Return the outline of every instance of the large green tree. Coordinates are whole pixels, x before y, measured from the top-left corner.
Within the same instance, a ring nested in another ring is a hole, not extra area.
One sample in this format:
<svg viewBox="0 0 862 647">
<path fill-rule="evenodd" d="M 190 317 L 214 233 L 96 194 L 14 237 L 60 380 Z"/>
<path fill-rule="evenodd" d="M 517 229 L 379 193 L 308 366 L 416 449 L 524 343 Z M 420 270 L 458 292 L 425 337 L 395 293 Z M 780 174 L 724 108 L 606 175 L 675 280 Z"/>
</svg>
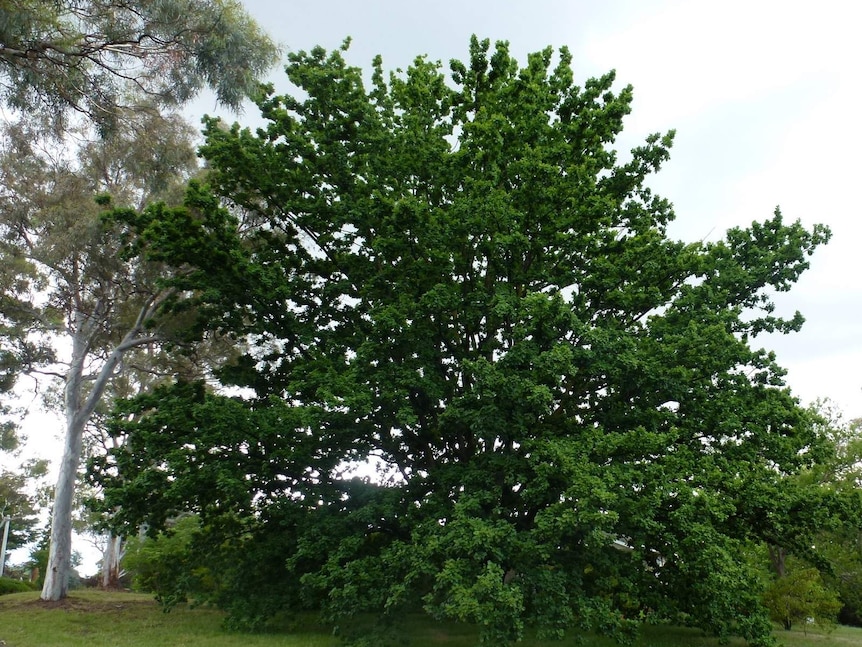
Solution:
<svg viewBox="0 0 862 647">
<path fill-rule="evenodd" d="M 221 103 L 236 108 L 255 87 L 257 80 L 275 62 L 276 46 L 235 0 L 174 0 L 146 1 L 84 0 L 48 2 L 44 0 L 3 0 L 0 4 L 0 95 L 10 107 L 29 112 L 33 110 L 63 118 L 71 108 L 101 126 L 111 126 L 123 113 L 123 109 L 143 94 L 148 102 L 171 106 L 185 102 L 206 87 L 211 88 Z"/>
<path fill-rule="evenodd" d="M 780 213 L 712 242 L 683 243 L 667 237 L 673 206 L 650 191 L 646 179 L 667 160 L 673 134 L 654 135 L 622 158 L 612 148 L 632 104 L 631 87 L 615 90 L 613 73 L 575 85 L 568 50 L 536 52 L 520 67 L 505 45 L 472 40 L 467 62 L 452 61 L 448 76 L 437 63 L 419 57 L 405 73 L 386 76 L 378 59 L 368 86 L 339 50 L 291 54 L 287 73 L 297 92 L 259 101 L 267 125 L 255 133 L 209 121 L 204 149 L 214 190 L 242 216 L 243 247 L 228 256 L 233 272 L 199 254 L 149 217 L 138 223 L 140 252 L 199 266 L 197 286 L 224 304 L 209 311 L 207 324 L 245 338 L 251 345 L 245 358 L 222 371 L 222 381 L 254 390 L 246 402 L 208 394 L 204 387 L 181 383 L 124 406 L 113 424 L 130 441 L 98 470 L 110 505 L 122 505 L 121 521 L 157 529 L 185 509 L 202 514 L 195 560 L 223 560 L 221 602 L 253 618 L 286 602 L 320 606 L 333 618 L 369 610 L 395 619 L 401 610 L 419 606 L 435 616 L 478 623 L 485 643 L 518 640 L 526 624 L 556 636 L 577 627 L 621 636 L 645 613 L 683 619 L 717 633 L 767 642 L 771 626 L 740 547 L 775 534 L 773 515 L 789 502 L 772 498 L 785 476 L 818 459 L 822 450 L 813 419 L 793 398 L 773 355 L 753 344 L 758 333 L 797 331 L 803 318 L 776 316 L 769 294 L 789 289 L 830 232 L 783 221 Z M 379 472 L 372 482 L 348 478 L 344 470 L 369 461 Z M 252 554 L 265 564 L 238 573 L 222 555 L 230 548 L 236 565 Z M 196 222 L 225 221 L 226 213 L 212 207 L 197 211 Z"/>
</svg>

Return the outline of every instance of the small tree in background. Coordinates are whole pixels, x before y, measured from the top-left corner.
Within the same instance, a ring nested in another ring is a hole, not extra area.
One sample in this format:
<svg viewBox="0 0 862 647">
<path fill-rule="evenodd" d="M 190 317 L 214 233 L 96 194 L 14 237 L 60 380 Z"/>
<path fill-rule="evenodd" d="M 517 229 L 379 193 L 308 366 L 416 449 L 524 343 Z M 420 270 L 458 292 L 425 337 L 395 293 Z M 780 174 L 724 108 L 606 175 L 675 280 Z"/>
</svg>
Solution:
<svg viewBox="0 0 862 647">
<path fill-rule="evenodd" d="M 36 490 L 46 475 L 48 466 L 47 461 L 39 460 L 32 460 L 25 463 L 16 471 L 0 469 L 0 519 L 9 517 L 11 522 L 7 546 L 8 551 L 24 546 L 35 539 L 39 523 L 40 496 Z"/>
<path fill-rule="evenodd" d="M 842 606 L 837 593 L 826 587 L 817 568 L 794 568 L 782 577 L 775 578 L 764 594 L 764 600 L 773 620 L 782 624 L 784 630 L 790 630 L 795 623 L 807 623 L 811 621 L 828 628 L 835 625 L 838 613 Z"/>
<path fill-rule="evenodd" d="M 200 530 L 200 519 L 191 515 L 172 521 L 170 525 L 161 532 L 152 537 L 141 536 L 130 538 L 127 547 L 126 565 L 131 575 L 134 590 L 154 593 L 158 601 L 168 607 L 186 600 L 188 596 L 202 593 L 205 586 L 202 580 L 207 580 L 204 569 L 199 569 L 194 559 L 192 544 L 193 538 Z"/>
<path fill-rule="evenodd" d="M 781 486 L 774 494 L 776 501 L 785 501 L 773 515 L 775 525 L 765 545 L 771 572 L 771 589 L 802 591 L 811 574 L 794 576 L 800 581 L 780 582 L 798 569 L 815 568 L 820 574 L 819 584 L 838 595 L 842 605 L 841 612 L 842 621 L 857 624 L 862 605 L 862 502 L 860 498 L 860 470 L 862 466 L 862 440 L 859 436 L 859 421 L 844 421 L 841 414 L 828 401 L 816 403 L 809 408 L 822 449 L 820 458 L 805 469 L 783 476 Z"/>
</svg>

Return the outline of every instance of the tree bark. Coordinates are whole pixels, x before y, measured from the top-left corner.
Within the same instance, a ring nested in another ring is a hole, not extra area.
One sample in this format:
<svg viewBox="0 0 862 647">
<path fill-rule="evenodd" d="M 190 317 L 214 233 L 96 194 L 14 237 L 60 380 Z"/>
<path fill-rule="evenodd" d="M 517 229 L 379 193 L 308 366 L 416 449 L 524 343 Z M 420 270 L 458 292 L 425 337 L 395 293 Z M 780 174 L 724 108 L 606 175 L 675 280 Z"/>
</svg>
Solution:
<svg viewBox="0 0 862 647">
<path fill-rule="evenodd" d="M 51 532 L 48 563 L 41 598 L 46 601 L 56 601 L 66 597 L 71 566 L 72 518 L 77 472 L 81 458 L 83 434 L 86 425 L 102 396 L 108 383 L 115 373 L 125 352 L 137 346 L 153 342 L 154 338 L 139 336 L 145 320 L 152 313 L 158 302 L 154 296 L 142 307 L 135 325 L 126 334 L 121 342 L 110 353 L 93 381 L 93 386 L 85 397 L 83 388 L 86 358 L 91 349 L 92 341 L 105 310 L 98 304 L 90 315 L 77 311 L 72 322 L 72 356 L 66 379 L 64 398 L 66 413 L 66 434 L 51 516 Z"/>
<path fill-rule="evenodd" d="M 71 569 L 72 511 L 77 473 L 81 454 L 84 420 L 77 420 L 77 416 L 67 414 L 67 426 L 64 447 L 51 515 L 51 528 L 49 556 L 41 598 L 47 601 L 56 601 L 66 597 Z"/>
<path fill-rule="evenodd" d="M 122 538 L 111 533 L 108 534 L 106 546 L 103 555 L 100 584 L 103 589 L 112 590 L 120 588 L 120 578 L 122 573 L 120 565 L 124 551 L 123 546 L 124 543 Z"/>
<path fill-rule="evenodd" d="M 72 355 L 66 378 L 64 393 L 64 402 L 66 417 L 66 431 L 61 461 L 51 514 L 51 529 L 48 561 L 41 598 L 47 601 L 56 601 L 66 597 L 71 566 L 72 514 L 77 474 L 81 456 L 84 427 L 89 416 L 82 401 L 85 360 L 90 347 L 92 333 L 94 329 L 94 315 L 88 316 L 78 310 L 72 321 Z"/>
<path fill-rule="evenodd" d="M 778 578 L 784 577 L 786 573 L 785 567 L 786 555 L 786 551 L 784 548 L 770 544 L 768 547 L 769 556 L 775 573 Z"/>
</svg>

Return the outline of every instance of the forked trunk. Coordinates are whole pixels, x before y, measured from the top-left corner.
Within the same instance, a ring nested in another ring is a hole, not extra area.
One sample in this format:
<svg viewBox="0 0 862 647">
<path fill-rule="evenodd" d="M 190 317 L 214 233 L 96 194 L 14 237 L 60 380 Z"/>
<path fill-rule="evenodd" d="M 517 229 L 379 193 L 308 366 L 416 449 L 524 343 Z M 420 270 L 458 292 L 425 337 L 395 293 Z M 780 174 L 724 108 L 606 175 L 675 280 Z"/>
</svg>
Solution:
<svg viewBox="0 0 862 647">
<path fill-rule="evenodd" d="M 85 361 L 98 319 L 77 312 L 72 337 L 72 354 L 64 391 L 64 403 L 66 414 L 66 431 L 61 462 L 51 515 L 51 527 L 49 555 L 41 598 L 47 601 L 56 601 L 66 597 L 71 572 L 72 542 L 72 518 L 77 472 L 81 457 L 84 428 L 129 343 L 136 331 L 130 331 L 126 338 L 108 357 L 93 381 L 92 387 L 86 397 L 83 390 Z M 102 312 L 97 306 L 96 312 Z"/>
</svg>

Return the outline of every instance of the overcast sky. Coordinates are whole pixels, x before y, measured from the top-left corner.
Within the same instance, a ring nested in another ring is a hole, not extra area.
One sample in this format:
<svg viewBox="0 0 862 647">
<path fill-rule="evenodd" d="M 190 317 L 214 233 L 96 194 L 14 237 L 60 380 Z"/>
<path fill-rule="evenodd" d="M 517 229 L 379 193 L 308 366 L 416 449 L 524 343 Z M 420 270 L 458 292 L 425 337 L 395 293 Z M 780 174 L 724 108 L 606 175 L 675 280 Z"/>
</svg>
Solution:
<svg viewBox="0 0 862 647">
<path fill-rule="evenodd" d="M 677 219 L 671 233 L 686 240 L 719 238 L 727 228 L 765 219 L 780 205 L 786 220 L 828 223 L 834 234 L 832 242 L 812 256 L 811 267 L 794 289 L 778 298 L 779 314 L 801 310 L 807 321 L 801 333 L 760 339 L 761 344 L 776 351 L 794 392 L 806 403 L 820 397 L 832 398 L 849 417 L 862 416 L 862 286 L 858 247 L 862 230 L 858 189 L 862 175 L 862 129 L 860 125 L 862 41 L 855 33 L 862 22 L 862 5 L 845 1 L 807 3 L 725 0 L 720 3 L 650 0 L 629 1 L 479 0 L 415 2 L 404 0 L 246 0 L 245 6 L 286 51 L 338 47 L 346 36 L 353 37 L 347 60 L 367 69 L 374 55 L 381 54 L 388 69 L 405 68 L 419 53 L 446 63 L 452 58 L 465 59 L 470 35 L 509 41 L 514 55 L 523 63 L 527 53 L 549 46 L 569 46 L 579 82 L 615 68 L 619 86 L 634 85 L 635 101 L 618 148 L 628 151 L 650 133 L 676 129 L 677 137 L 670 161 L 650 185 L 674 203 Z M 279 91 L 288 89 L 281 67 L 270 76 Z M 220 112 L 204 99 L 193 106 L 192 112 Z M 253 124 L 254 108 L 237 120 Z"/>
</svg>

